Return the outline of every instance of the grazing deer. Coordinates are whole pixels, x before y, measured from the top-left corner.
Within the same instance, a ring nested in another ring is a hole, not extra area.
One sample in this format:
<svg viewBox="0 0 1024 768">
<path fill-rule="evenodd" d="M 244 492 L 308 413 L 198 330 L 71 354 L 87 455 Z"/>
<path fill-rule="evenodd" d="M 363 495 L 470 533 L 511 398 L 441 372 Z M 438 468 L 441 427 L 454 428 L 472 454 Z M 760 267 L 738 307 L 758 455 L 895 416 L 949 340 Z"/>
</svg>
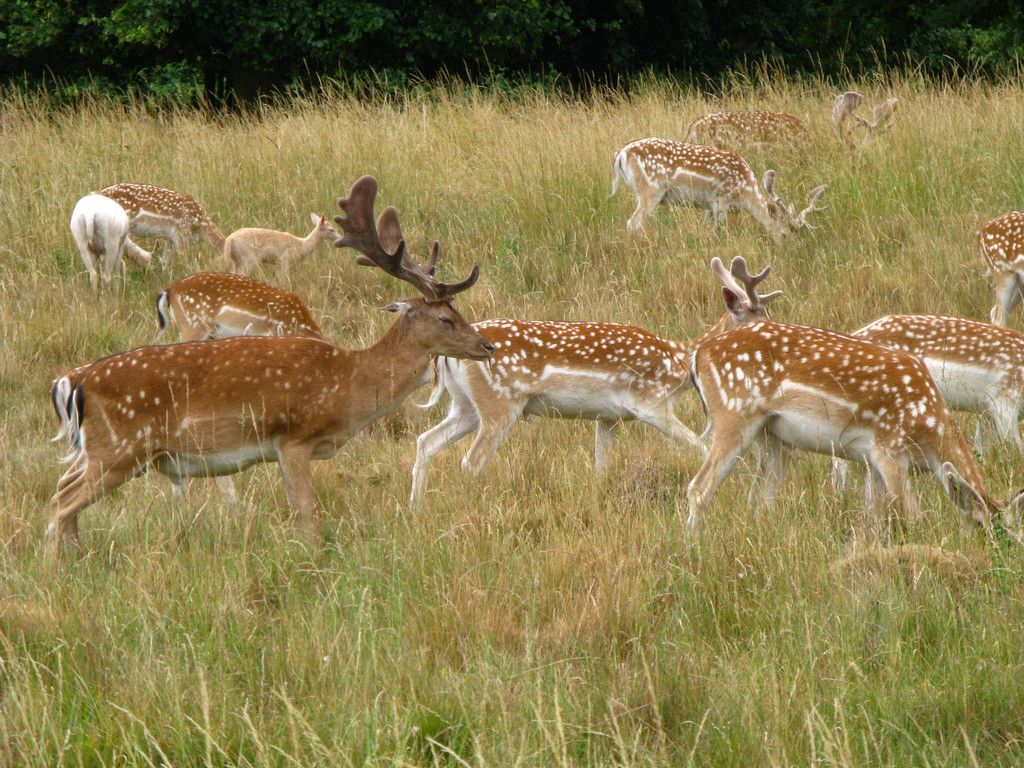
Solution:
<svg viewBox="0 0 1024 768">
<path fill-rule="evenodd" d="M 245 228 L 237 230 L 227 237 L 224 244 L 225 259 L 234 273 L 250 275 L 259 264 L 278 264 L 287 271 L 315 250 L 320 243 L 326 241 L 334 242 L 338 237 L 336 230 L 328 223 L 325 216 L 310 213 L 314 228 L 306 237 L 301 238 L 286 232 L 257 228 Z"/>
<path fill-rule="evenodd" d="M 433 275 L 436 261 L 421 266 L 409 257 L 395 208 L 388 208 L 374 224 L 374 203 L 378 187 L 376 180 L 366 175 L 338 203 L 346 217 L 336 217 L 345 235 L 335 244 L 359 250 L 358 264 L 373 265 L 419 289 L 423 297 L 393 303 L 388 309 L 400 317 L 373 347 L 357 351 L 341 349 L 319 339 L 299 337 L 243 337 L 142 348 L 102 359 L 69 372 L 53 382 L 52 401 L 60 422 L 58 437 L 70 442 L 69 468 L 58 483 L 47 531 L 48 548 L 54 552 L 77 539 L 77 514 L 112 489 L 152 467 L 177 482 L 189 477 L 231 475 L 257 462 L 278 462 L 290 505 L 304 527 L 315 527 L 317 502 L 311 479 L 310 460 L 331 458 L 352 437 L 402 402 L 424 379 L 435 355 L 485 360 L 493 349 L 452 306 L 452 297 L 474 285 L 480 273 L 478 264 L 463 282 L 441 284 Z"/>
<path fill-rule="evenodd" d="M 881 318 L 852 333 L 855 337 L 915 355 L 925 363 L 942 397 L 950 409 L 989 414 L 999 439 L 1022 447 L 1018 421 L 1024 401 L 1024 334 L 1006 328 L 967 318 L 924 315 L 895 315 Z"/>
<path fill-rule="evenodd" d="M 226 338 L 234 336 L 301 336 L 322 339 L 322 333 L 305 304 L 293 293 L 240 275 L 200 272 L 176 281 L 158 295 L 156 302 L 159 329 L 162 333 L 170 324 L 176 326 L 181 341 Z"/>
<path fill-rule="evenodd" d="M 1013 211 L 1004 214 L 989 222 L 977 232 L 978 246 L 990 269 L 993 278 L 996 302 L 990 313 L 991 323 L 1002 326 L 1007 324 L 1009 315 L 1020 302 L 1024 291 L 1024 211 Z"/>
<path fill-rule="evenodd" d="M 865 98 L 857 91 L 848 91 L 835 98 L 832 109 L 832 121 L 838 135 L 852 149 L 857 148 L 853 137 L 854 131 L 859 127 L 865 130 L 862 142 L 866 141 L 872 136 L 889 128 L 899 99 L 890 97 L 881 104 L 872 107 L 872 119 L 868 120 L 858 115 L 858 110 Z"/>
<path fill-rule="evenodd" d="M 706 333 L 687 341 L 665 340 L 635 326 L 608 323 L 490 320 L 475 324 L 474 328 L 492 343 L 496 352 L 488 364 L 440 358 L 435 363 L 435 384 L 426 408 L 436 404 L 445 390 L 452 401 L 446 419 L 419 436 L 409 506 L 418 507 L 424 491 L 429 463 L 442 449 L 476 429 L 477 434 L 462 463 L 464 470 L 478 475 L 501 445 L 513 425 L 522 417 L 532 415 L 591 420 L 595 422 L 595 469 L 604 472 L 619 422 L 634 420 L 649 424 L 674 440 L 700 446 L 697 436 L 679 421 L 674 412 L 675 401 L 690 385 L 689 361 L 694 348 L 707 339 L 767 314 L 767 304 L 783 292 L 759 296 L 755 287 L 769 275 L 770 267 L 751 277 L 743 257 L 735 257 L 729 272 L 716 256 L 710 266 L 721 281 L 727 312 Z"/>
<path fill-rule="evenodd" d="M 694 120 L 687 129 L 685 141 L 689 143 L 736 149 L 768 143 L 785 143 L 806 140 L 808 133 L 803 121 L 791 114 L 765 111 L 724 111 L 709 114 Z"/>
<path fill-rule="evenodd" d="M 765 188 L 763 192 L 747 163 L 736 153 L 711 147 L 655 138 L 649 138 L 629 143 L 617 153 L 613 165 L 612 194 L 617 191 L 621 178 L 637 197 L 637 206 L 626 227 L 632 231 L 640 229 L 661 201 L 688 203 L 707 208 L 714 224 L 725 227 L 729 209 L 745 209 L 776 241 L 808 225 L 806 215 L 826 209 L 815 205 L 827 189 L 823 184 L 808 193 L 808 206 L 797 216 L 793 205 L 785 206 L 773 190 L 775 171 L 765 173 Z"/>
<path fill-rule="evenodd" d="M 131 234 L 140 237 L 151 237 L 165 239 L 165 244 L 160 253 L 160 263 L 167 264 L 172 256 L 180 250 L 183 241 L 202 235 L 213 248 L 219 251 L 223 249 L 225 237 L 199 203 L 189 195 L 149 184 L 119 183 L 97 192 L 118 202 L 128 214 Z"/>
<path fill-rule="evenodd" d="M 873 506 L 878 503 L 880 487 L 891 502 L 902 498 L 909 509 L 917 502 L 907 488 L 907 472 L 912 466 L 933 472 L 966 518 L 988 529 L 1004 530 L 1001 515 L 1006 505 L 989 497 L 973 457 L 924 363 L 914 355 L 822 329 L 760 320 L 709 340 L 696 349 L 691 370 L 707 414 L 711 445 L 704 462 L 688 487 L 688 529 L 694 532 L 719 486 L 750 447 L 757 444 L 764 465 L 750 494 L 770 502 L 784 477 L 789 447 L 867 463 L 874 481 L 867 486 Z M 1008 505 L 1016 509 L 1024 498 L 1022 491 Z"/>
<path fill-rule="evenodd" d="M 89 194 L 79 200 L 73 210 L 70 222 L 70 229 L 88 274 L 93 289 L 110 286 L 113 276 L 122 266 L 122 254 L 127 255 L 142 266 L 148 266 L 152 256 L 129 239 L 129 216 L 116 201 L 99 194 Z M 98 261 L 101 271 L 96 270 Z"/>
</svg>

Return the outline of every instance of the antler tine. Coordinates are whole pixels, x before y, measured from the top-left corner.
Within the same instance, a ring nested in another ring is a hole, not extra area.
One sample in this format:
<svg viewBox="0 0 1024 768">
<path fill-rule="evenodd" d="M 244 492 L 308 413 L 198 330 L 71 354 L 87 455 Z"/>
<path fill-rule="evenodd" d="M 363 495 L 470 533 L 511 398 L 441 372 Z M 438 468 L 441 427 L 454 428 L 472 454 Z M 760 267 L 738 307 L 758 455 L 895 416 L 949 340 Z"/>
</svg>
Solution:
<svg viewBox="0 0 1024 768">
<path fill-rule="evenodd" d="M 391 275 L 415 286 L 428 301 L 444 301 L 473 285 L 479 277 L 479 265 L 475 265 L 468 278 L 458 283 L 447 284 L 438 282 L 433 275 L 440 255 L 440 245 L 436 242 L 427 265 L 419 265 L 409 257 L 396 209 L 391 205 L 383 211 L 375 224 L 373 219 L 374 205 L 379 183 L 371 176 L 364 176 L 354 183 L 347 198 L 339 198 L 338 204 L 346 216 L 334 216 L 334 221 L 340 225 L 345 235 L 334 242 L 337 247 L 351 247 L 362 254 L 355 260 L 362 265 L 374 265 Z"/>
<path fill-rule="evenodd" d="M 774 200 L 778 200 L 779 196 L 774 191 L 774 182 L 776 175 L 776 171 L 772 169 L 768 169 L 764 174 L 762 178 L 762 186 L 765 192 Z"/>
<path fill-rule="evenodd" d="M 855 91 L 847 91 L 837 97 L 833 104 L 832 113 L 832 120 L 835 127 L 839 129 L 848 116 L 854 114 L 864 99 L 862 95 Z"/>
<path fill-rule="evenodd" d="M 817 204 L 827 189 L 827 185 L 820 185 L 809 192 L 807 196 L 808 206 L 802 210 L 797 219 L 798 224 L 809 229 L 816 229 L 806 220 L 806 216 L 811 213 L 823 211 L 828 209 L 829 205 L 819 206 Z"/>
<path fill-rule="evenodd" d="M 743 256 L 736 256 L 733 260 L 730 269 L 731 274 L 742 284 L 752 306 L 756 308 L 763 306 L 784 293 L 780 289 L 763 296 L 758 296 L 756 286 L 765 280 L 771 272 L 771 266 L 767 266 L 758 274 L 750 276 L 746 262 Z"/>
<path fill-rule="evenodd" d="M 722 261 L 719 257 L 714 257 L 711 261 L 710 265 L 712 270 L 726 288 L 740 294 L 746 294 L 746 291 L 736 280 L 733 273 L 726 269 Z"/>
</svg>

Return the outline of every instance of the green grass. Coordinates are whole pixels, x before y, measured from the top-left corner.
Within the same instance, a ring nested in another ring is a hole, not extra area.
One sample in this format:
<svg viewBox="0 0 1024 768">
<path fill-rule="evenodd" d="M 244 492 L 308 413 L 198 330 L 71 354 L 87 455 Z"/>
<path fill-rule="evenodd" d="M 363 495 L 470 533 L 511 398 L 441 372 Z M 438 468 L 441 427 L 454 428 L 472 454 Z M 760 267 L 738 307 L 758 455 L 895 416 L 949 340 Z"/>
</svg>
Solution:
<svg viewBox="0 0 1024 768">
<path fill-rule="evenodd" d="M 196 483 L 186 505 L 172 505 L 167 481 L 155 473 L 130 483 L 82 513 L 82 556 L 56 565 L 39 556 L 48 499 L 60 474 L 48 382 L 71 366 L 154 340 L 153 297 L 173 278 L 223 263 L 197 244 L 163 271 L 129 272 L 119 297 L 91 294 L 66 224 L 78 196 L 122 179 L 155 183 L 195 194 L 225 231 L 256 224 L 306 233 L 309 211 L 334 213 L 334 200 L 365 172 L 381 180 L 381 205 L 396 204 L 415 254 L 442 240 L 444 278 L 462 276 L 479 260 L 482 280 L 458 301 L 465 316 L 635 322 L 671 339 L 696 335 L 723 312 L 708 260 L 743 253 L 755 267 L 773 264 L 772 286 L 786 289 L 774 317 L 848 330 L 896 310 L 986 316 L 992 298 L 972 239 L 978 226 L 1024 200 L 1024 116 L 1020 82 L 928 86 L 910 78 L 857 85 L 875 102 L 891 92 L 901 99 L 895 126 L 852 158 L 831 133 L 829 87 L 778 81 L 737 88 L 714 100 L 663 85 L 582 101 L 443 92 L 404 102 L 357 103 L 341 95 L 270 106 L 243 117 L 91 105 L 65 112 L 8 95 L 0 111 L 0 765 L 338 765 L 569 766 L 797 765 L 988 766 L 1024 763 L 1023 554 L 988 564 L 933 480 L 918 481 L 926 514 L 909 525 L 908 540 L 967 552 L 983 565 L 971 574 L 831 573 L 829 564 L 848 553 L 863 512 L 858 491 L 834 497 L 823 458 L 796 461 L 778 505 L 759 514 L 745 503 L 753 468 L 742 464 L 722 489 L 697 544 L 684 547 L 681 509 L 700 456 L 639 425 L 625 428 L 607 477 L 593 479 L 591 425 L 547 420 L 518 426 L 481 480 L 461 474 L 462 442 L 433 462 L 425 508 L 413 515 L 405 509 L 416 435 L 443 416 L 406 406 L 315 469 L 329 531 L 323 548 L 296 542 L 274 465 L 239 475 L 240 510 L 225 510 L 208 483 Z M 609 195 L 611 157 L 626 141 L 645 136 L 680 137 L 691 118 L 717 108 L 766 107 L 804 115 L 813 129 L 807 152 L 751 152 L 754 173 L 778 168 L 777 190 L 798 201 L 817 182 L 830 185 L 819 228 L 777 248 L 747 216 L 733 216 L 727 234 L 704 228 L 699 211 L 661 208 L 645 236 L 625 233 L 633 199 Z M 407 291 L 377 271 L 355 267 L 351 253 L 322 248 L 288 276 L 261 272 L 306 296 L 330 339 L 360 347 L 382 334 L 391 317 L 377 310 Z M 1024 482 L 1019 456 L 998 447 L 983 457 L 982 468 L 996 497 Z M 699 431 L 704 417 L 694 396 L 682 397 L 679 416 Z"/>
</svg>

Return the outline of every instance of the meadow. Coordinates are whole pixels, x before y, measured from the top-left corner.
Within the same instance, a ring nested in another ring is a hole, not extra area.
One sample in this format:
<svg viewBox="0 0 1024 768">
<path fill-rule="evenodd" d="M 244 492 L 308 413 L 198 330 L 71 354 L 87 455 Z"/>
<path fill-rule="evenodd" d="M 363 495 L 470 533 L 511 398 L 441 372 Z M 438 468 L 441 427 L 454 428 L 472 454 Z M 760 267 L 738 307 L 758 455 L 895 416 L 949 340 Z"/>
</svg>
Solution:
<svg viewBox="0 0 1024 768">
<path fill-rule="evenodd" d="M 416 435 L 442 418 L 447 404 L 422 412 L 426 389 L 314 470 L 328 535 L 322 547 L 296 537 L 274 464 L 237 475 L 242 504 L 227 510 L 209 483 L 196 483 L 186 503 L 173 505 L 168 480 L 151 472 L 83 511 L 79 555 L 56 564 L 40 556 L 47 502 L 62 471 L 48 384 L 73 365 L 155 341 L 154 297 L 169 281 L 200 269 L 223 269 L 222 256 L 196 242 L 165 269 L 128 269 L 118 294 L 93 295 L 67 228 L 79 196 L 118 181 L 150 182 L 193 194 L 224 230 L 260 225 L 306 234 L 309 212 L 337 213 L 335 201 L 363 173 L 380 179 L 379 206 L 397 205 L 413 252 L 422 257 L 435 237 L 444 245 L 442 279 L 461 277 L 479 260 L 483 276 L 457 303 L 466 318 L 621 320 L 678 340 L 699 334 L 724 311 L 708 261 L 743 254 L 756 269 L 771 263 L 774 318 L 847 330 L 894 311 L 986 316 L 993 301 L 973 235 L 984 222 L 1024 201 L 1024 106 L 1020 81 L 935 83 L 895 76 L 845 84 L 741 79 L 711 95 L 660 82 L 580 99 L 451 88 L 361 102 L 340 92 L 275 101 L 241 115 L 94 102 L 66 108 L 8 92 L 0 101 L 0 764 L 16 766 L 392 766 L 992 766 L 1024 763 L 1024 554 L 1017 548 L 991 558 L 980 535 L 961 530 L 957 513 L 931 477 L 915 481 L 926 513 L 909 523 L 906 539 L 967 554 L 971 569 L 834 571 L 829 564 L 851 552 L 864 505 L 856 485 L 843 497 L 830 490 L 826 460 L 809 455 L 795 462 L 778 504 L 760 513 L 747 506 L 753 463 L 742 464 L 721 490 L 698 541 L 684 543 L 685 491 L 701 456 L 642 425 L 623 428 L 608 475 L 594 479 L 592 424 L 544 419 L 518 425 L 482 478 L 466 478 L 458 465 L 468 440 L 437 456 L 422 510 L 405 508 Z M 661 207 L 644 235 L 626 233 L 633 197 L 609 194 L 612 156 L 625 142 L 648 135 L 680 139 L 692 118 L 719 108 L 770 108 L 806 117 L 812 137 L 803 151 L 758 149 L 747 156 L 756 174 L 777 168 L 776 191 L 796 203 L 819 182 L 830 185 L 815 228 L 778 247 L 744 214 L 716 233 L 695 209 Z M 345 347 L 370 345 L 393 319 L 378 309 L 409 293 L 408 286 L 354 263 L 354 252 L 322 247 L 290 274 L 256 273 L 304 296 L 330 339 Z M 850 86 L 874 103 L 894 94 L 901 103 L 893 127 L 852 155 L 831 131 L 830 100 Z M 1012 448 L 994 446 L 981 459 L 992 494 L 1002 498 L 1024 483 L 1024 464 Z M 699 432 L 705 422 L 693 393 L 680 398 L 679 418 Z"/>
</svg>

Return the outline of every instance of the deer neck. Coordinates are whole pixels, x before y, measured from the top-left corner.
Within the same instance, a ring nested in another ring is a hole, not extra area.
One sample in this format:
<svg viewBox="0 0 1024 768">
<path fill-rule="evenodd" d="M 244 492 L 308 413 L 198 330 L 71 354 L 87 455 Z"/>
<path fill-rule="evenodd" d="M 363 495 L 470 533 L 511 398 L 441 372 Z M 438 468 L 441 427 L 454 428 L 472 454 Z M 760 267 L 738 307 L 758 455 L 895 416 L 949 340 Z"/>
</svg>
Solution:
<svg viewBox="0 0 1024 768">
<path fill-rule="evenodd" d="M 720 317 L 718 321 L 703 333 L 688 340 L 677 342 L 688 350 L 693 351 L 702 344 L 717 336 L 735 329 L 738 326 L 730 313 L 725 313 Z"/>
<path fill-rule="evenodd" d="M 957 428 L 950 429 L 951 419 L 940 439 L 938 450 L 938 466 L 947 461 L 954 465 L 960 473 L 982 496 L 991 508 L 998 505 L 989 495 L 986 486 L 976 462 L 964 437 Z"/>
<path fill-rule="evenodd" d="M 319 235 L 318 228 L 314 228 L 312 232 L 304 238 L 301 238 L 299 252 L 303 255 L 307 255 L 315 250 L 321 239 Z"/>
<path fill-rule="evenodd" d="M 207 220 L 203 225 L 203 230 L 206 237 L 211 246 L 218 250 L 222 250 L 225 242 L 226 238 L 222 231 L 211 221 Z"/>
<path fill-rule="evenodd" d="M 433 349 L 423 344 L 413 331 L 409 320 L 403 316 L 397 320 L 379 341 L 369 348 L 354 353 L 352 379 L 374 394 L 374 402 L 378 404 L 380 409 L 385 411 L 398 404 L 423 383 L 434 353 Z"/>
</svg>

